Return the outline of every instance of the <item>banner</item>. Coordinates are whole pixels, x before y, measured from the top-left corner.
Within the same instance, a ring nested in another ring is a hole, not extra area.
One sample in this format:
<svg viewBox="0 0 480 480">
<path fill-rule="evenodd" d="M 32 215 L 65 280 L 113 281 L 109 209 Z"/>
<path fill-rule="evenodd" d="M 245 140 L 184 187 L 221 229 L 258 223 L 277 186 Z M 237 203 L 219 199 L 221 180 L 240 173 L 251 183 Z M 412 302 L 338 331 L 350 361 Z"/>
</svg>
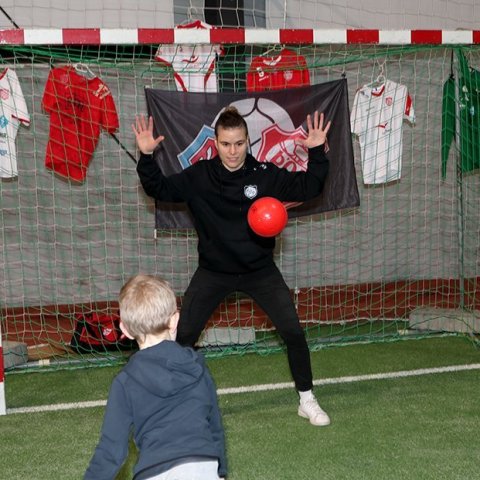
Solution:
<svg viewBox="0 0 480 480">
<path fill-rule="evenodd" d="M 249 151 L 258 161 L 275 163 L 279 167 L 293 171 L 306 170 L 308 163 L 308 151 L 296 140 L 307 137 L 306 117 L 317 110 L 324 113 L 325 121 L 332 120 L 332 125 L 328 135 L 328 154 L 330 169 L 323 193 L 317 198 L 292 207 L 288 210 L 290 218 L 329 211 L 356 207 L 360 204 L 354 163 L 346 78 L 312 86 L 267 92 L 215 93 L 200 93 L 169 91 L 145 88 L 148 112 L 154 119 L 155 135 L 163 134 L 166 138 L 155 152 L 155 159 L 166 176 L 176 173 L 198 161 L 207 161 L 217 154 L 214 142 L 214 125 L 221 111 L 229 105 L 235 106 L 246 120 L 249 132 Z M 172 229 L 193 228 L 193 223 L 185 204 L 173 204 L 156 201 L 155 225 L 157 229 Z"/>
</svg>

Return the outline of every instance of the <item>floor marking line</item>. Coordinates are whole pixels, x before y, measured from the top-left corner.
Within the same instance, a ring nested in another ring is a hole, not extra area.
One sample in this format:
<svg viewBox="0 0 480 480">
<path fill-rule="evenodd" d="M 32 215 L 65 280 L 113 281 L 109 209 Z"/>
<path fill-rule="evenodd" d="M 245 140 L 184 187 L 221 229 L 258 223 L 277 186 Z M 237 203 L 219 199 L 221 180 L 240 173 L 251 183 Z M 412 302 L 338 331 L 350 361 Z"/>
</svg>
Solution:
<svg viewBox="0 0 480 480">
<path fill-rule="evenodd" d="M 427 368 L 412 370 L 350 376 L 314 380 L 314 385 L 318 386 L 338 384 L 377 380 L 405 378 L 426 375 L 476 370 L 480 370 L 480 363 L 472 364 Z M 78 409 L 83 408 L 104 407 L 106 404 L 106 400 L 99 400 L 95 401 L 89 401 L 35 406 L 29 407 L 7 408 L 7 414 L 36 413 L 51 411 L 57 411 Z M 286 389 L 295 387 L 293 382 L 264 384 L 248 386 L 227 388 L 221 388 L 217 390 L 218 395 L 226 395 Z"/>
</svg>

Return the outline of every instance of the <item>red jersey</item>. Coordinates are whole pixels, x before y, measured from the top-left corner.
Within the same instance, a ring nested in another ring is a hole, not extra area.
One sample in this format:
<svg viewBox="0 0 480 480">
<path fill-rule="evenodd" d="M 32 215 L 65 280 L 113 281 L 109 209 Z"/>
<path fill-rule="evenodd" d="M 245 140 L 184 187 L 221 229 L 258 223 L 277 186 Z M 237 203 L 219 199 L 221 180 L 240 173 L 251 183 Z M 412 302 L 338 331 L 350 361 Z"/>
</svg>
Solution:
<svg viewBox="0 0 480 480">
<path fill-rule="evenodd" d="M 107 86 L 97 77 L 90 79 L 78 74 L 72 66 L 52 68 L 47 81 L 42 102 L 43 107 L 50 115 L 50 130 L 46 153 L 46 167 L 61 175 L 77 181 L 83 181 L 86 176 L 89 163 L 97 144 L 101 128 L 111 133 L 115 132 L 119 125 L 116 109 L 113 98 Z"/>
<path fill-rule="evenodd" d="M 258 56 L 253 58 L 247 76 L 247 91 L 264 91 L 298 87 L 310 85 L 310 77 L 306 62 L 305 57 L 287 49 L 283 49 L 277 57 Z"/>
</svg>

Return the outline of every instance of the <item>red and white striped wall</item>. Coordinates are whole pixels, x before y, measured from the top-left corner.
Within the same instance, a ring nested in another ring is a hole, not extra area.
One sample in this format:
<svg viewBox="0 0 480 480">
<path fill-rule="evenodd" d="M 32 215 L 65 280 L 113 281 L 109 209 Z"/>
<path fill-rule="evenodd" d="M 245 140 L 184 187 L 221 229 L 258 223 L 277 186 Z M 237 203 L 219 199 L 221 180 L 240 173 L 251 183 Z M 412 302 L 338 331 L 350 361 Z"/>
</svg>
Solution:
<svg viewBox="0 0 480 480">
<path fill-rule="evenodd" d="M 20 29 L 0 30 L 0 44 L 17 45 L 101 45 L 114 44 L 118 45 L 135 44 L 257 44 L 288 44 L 292 45 L 313 44 L 341 44 L 428 45 L 480 44 L 480 30 L 390 30 L 368 29 L 288 29 L 228 28 L 194 29 L 179 28 L 157 29 L 142 28 L 134 29 L 106 29 L 102 28 L 82 29 L 63 28 L 61 29 Z"/>
</svg>

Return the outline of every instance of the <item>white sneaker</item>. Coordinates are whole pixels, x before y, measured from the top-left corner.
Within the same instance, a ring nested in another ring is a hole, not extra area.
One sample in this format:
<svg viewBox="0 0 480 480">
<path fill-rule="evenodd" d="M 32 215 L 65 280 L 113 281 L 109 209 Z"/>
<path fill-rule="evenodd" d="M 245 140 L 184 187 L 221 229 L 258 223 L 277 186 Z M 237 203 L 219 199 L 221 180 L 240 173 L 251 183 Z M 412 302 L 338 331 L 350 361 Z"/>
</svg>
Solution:
<svg viewBox="0 0 480 480">
<path fill-rule="evenodd" d="M 301 402 L 298 408 L 298 415 L 304 418 L 309 419 L 310 423 L 315 426 L 326 426 L 330 424 L 330 419 L 328 415 L 319 405 L 315 397 L 309 399 Z"/>
</svg>

